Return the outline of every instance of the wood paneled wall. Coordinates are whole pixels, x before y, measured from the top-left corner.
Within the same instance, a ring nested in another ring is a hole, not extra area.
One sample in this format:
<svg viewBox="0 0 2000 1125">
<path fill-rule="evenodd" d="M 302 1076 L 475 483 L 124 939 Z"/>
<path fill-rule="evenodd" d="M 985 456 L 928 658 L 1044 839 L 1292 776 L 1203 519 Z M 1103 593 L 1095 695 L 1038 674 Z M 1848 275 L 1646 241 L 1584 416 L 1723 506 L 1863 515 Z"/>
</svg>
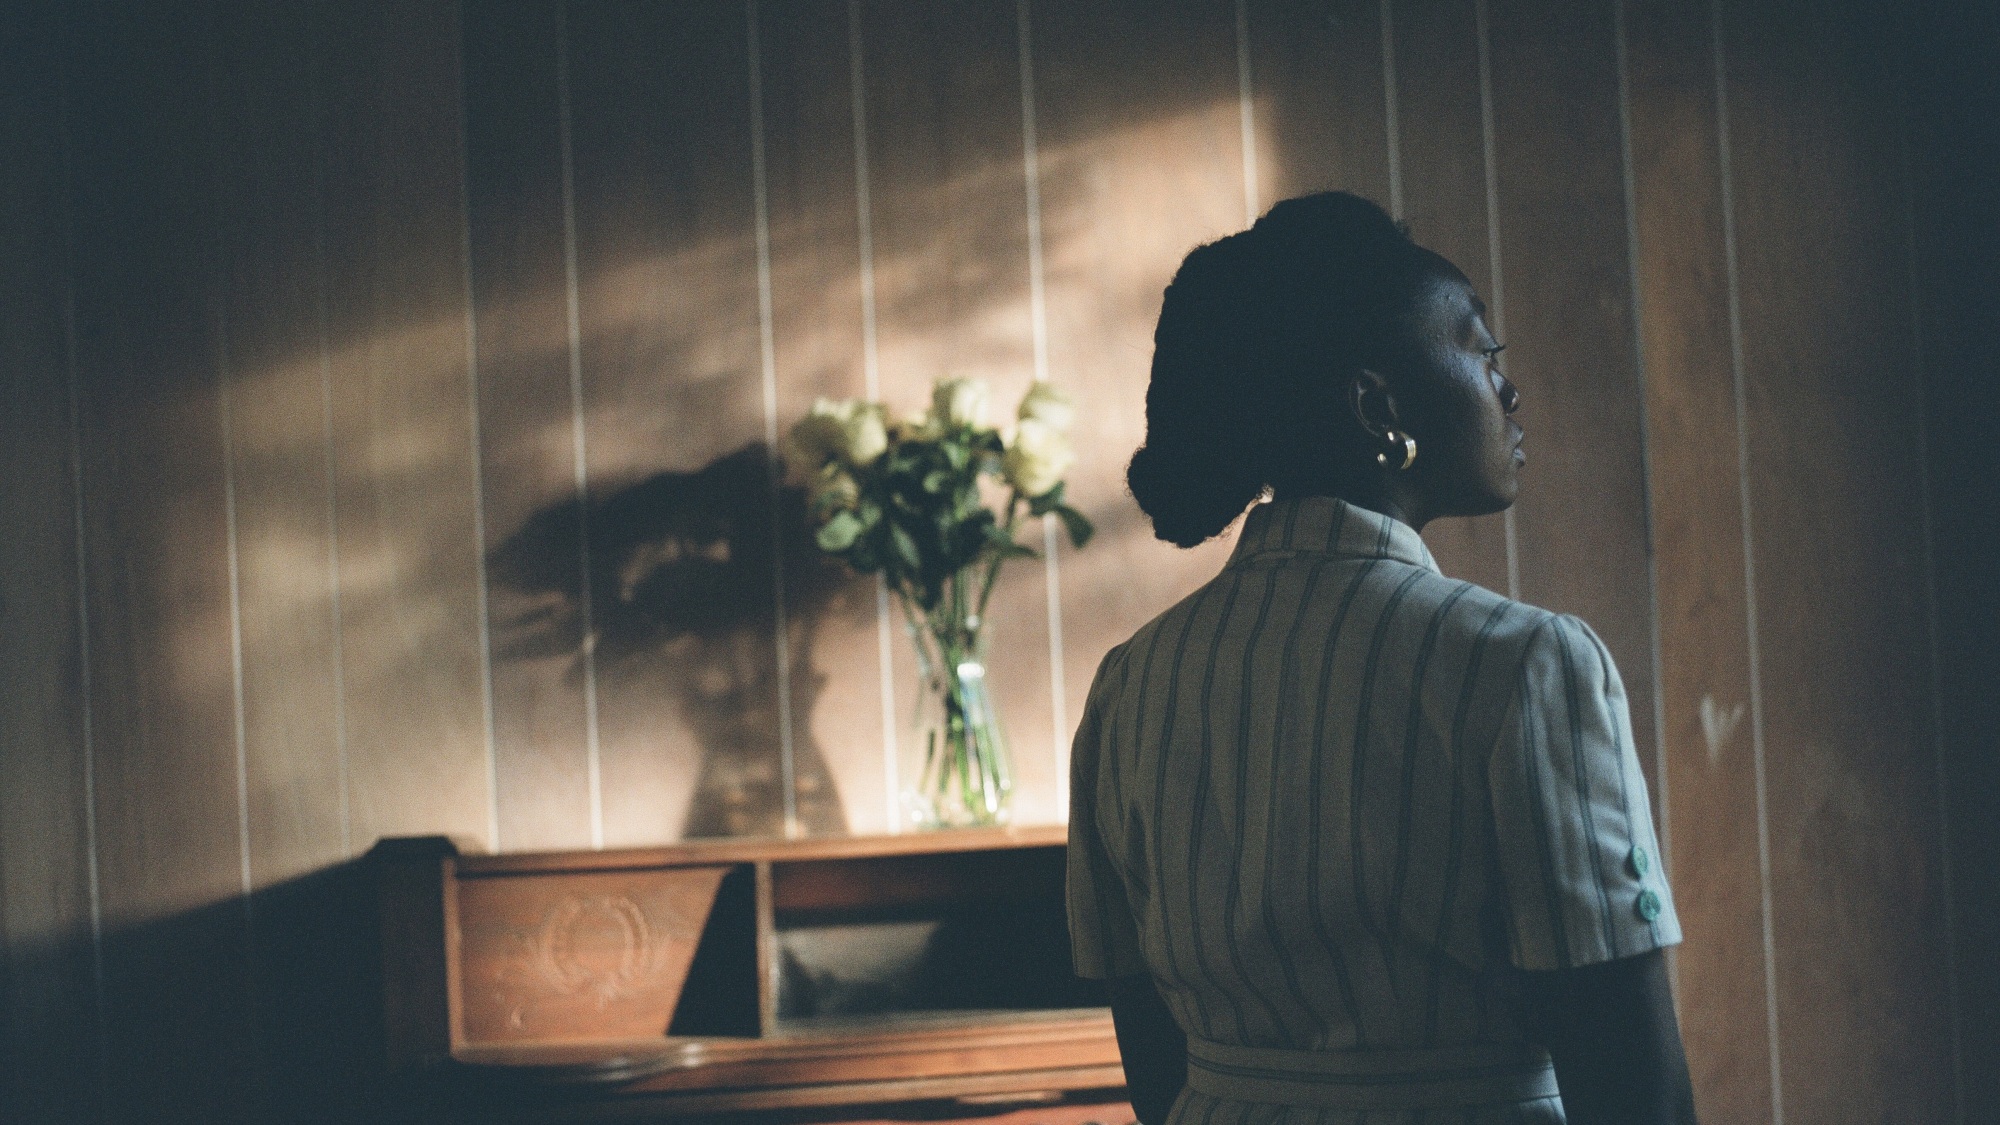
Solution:
<svg viewBox="0 0 2000 1125">
<path fill-rule="evenodd" d="M 1976 209 L 1932 159 L 1957 141 L 1924 112 L 1961 92 L 1925 69 L 1952 19 L 1779 0 L 1092 0 L 776 0 L 673 6 L 598 1 L 138 5 L 44 0 L 10 14 L 0 47 L 0 882 L 7 1120 L 335 1119 L 376 1114 L 363 891 L 351 862 L 381 836 L 438 832 L 506 851 L 657 843 L 690 835 L 879 832 L 894 819 L 895 745 L 915 690 L 910 651 L 877 588 L 820 565 L 800 537 L 796 500 L 772 488 L 769 442 L 817 396 L 877 395 L 908 409 L 941 374 L 987 378 L 1005 405 L 1037 376 L 1070 388 L 1084 408 L 1073 496 L 1102 529 L 1092 546 L 1014 568 L 996 596 L 996 684 L 1018 758 L 1020 820 L 1061 819 L 1066 741 L 1101 652 L 1219 566 L 1227 541 L 1180 553 L 1154 541 L 1120 481 L 1136 443 L 1158 295 L 1182 254 L 1293 193 L 1340 186 L 1388 203 L 1483 289 L 1521 388 L 1534 459 L 1515 512 L 1431 530 L 1446 571 L 1591 620 L 1623 667 L 1688 936 L 1675 967 L 1705 1122 L 1971 1122 L 1992 1112 L 1992 951 L 1970 937 L 1994 882 L 1972 848 L 1964 793 L 1991 785 L 1968 667 L 1978 639 L 1940 605 L 1977 585 L 1949 508 L 1978 495 L 1926 476 L 1926 464 L 1958 472 L 1994 419 L 1937 403 L 1940 365 L 1993 373 L 1937 278 Z"/>
</svg>

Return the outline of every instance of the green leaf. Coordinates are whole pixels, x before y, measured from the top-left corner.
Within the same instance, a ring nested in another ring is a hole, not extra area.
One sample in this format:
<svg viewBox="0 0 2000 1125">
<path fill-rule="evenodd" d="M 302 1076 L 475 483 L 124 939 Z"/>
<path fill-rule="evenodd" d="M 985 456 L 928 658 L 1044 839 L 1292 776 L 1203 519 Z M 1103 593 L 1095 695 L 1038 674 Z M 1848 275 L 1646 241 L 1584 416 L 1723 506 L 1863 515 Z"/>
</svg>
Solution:
<svg viewBox="0 0 2000 1125">
<path fill-rule="evenodd" d="M 1029 505 L 1030 514 L 1039 517 L 1050 513 L 1063 506 L 1063 499 L 1067 482 L 1058 482 L 1052 489 L 1038 497 L 1030 498 Z"/>
<path fill-rule="evenodd" d="M 889 527 L 892 544 L 899 560 L 914 573 L 921 573 L 922 567 L 921 557 L 915 541 L 903 527 L 891 520 Z"/>
<path fill-rule="evenodd" d="M 987 543 L 1001 559 L 1040 557 L 1037 552 L 1017 542 L 1006 528 L 995 524 L 987 526 L 986 533 Z"/>
<path fill-rule="evenodd" d="M 848 549 L 864 529 L 862 522 L 852 512 L 840 512 L 816 533 L 816 542 L 821 550 L 830 554 L 838 554 Z"/>
<path fill-rule="evenodd" d="M 1074 547 L 1080 548 L 1087 544 L 1094 533 L 1094 526 L 1082 513 L 1071 507 L 1060 504 L 1053 510 L 1063 524 Z"/>
</svg>

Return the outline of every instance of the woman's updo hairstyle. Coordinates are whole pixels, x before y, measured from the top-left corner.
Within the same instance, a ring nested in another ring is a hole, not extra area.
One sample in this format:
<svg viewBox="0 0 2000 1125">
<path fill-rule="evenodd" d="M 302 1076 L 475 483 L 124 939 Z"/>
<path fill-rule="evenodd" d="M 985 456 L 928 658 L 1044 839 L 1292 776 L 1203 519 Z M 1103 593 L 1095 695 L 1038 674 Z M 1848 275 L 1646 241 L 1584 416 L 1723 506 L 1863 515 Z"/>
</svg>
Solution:
<svg viewBox="0 0 2000 1125">
<path fill-rule="evenodd" d="M 1189 548 L 1223 531 L 1267 486 L 1287 493 L 1335 482 L 1343 461 L 1361 462 L 1365 450 L 1343 457 L 1338 442 L 1363 440 L 1359 427 L 1338 424 L 1347 375 L 1394 359 L 1408 309 L 1431 259 L 1380 206 L 1346 192 L 1326 192 L 1280 202 L 1246 231 L 1198 247 L 1185 258 L 1163 297 L 1146 401 L 1147 436 L 1128 467 L 1127 483 L 1160 539 Z"/>
</svg>

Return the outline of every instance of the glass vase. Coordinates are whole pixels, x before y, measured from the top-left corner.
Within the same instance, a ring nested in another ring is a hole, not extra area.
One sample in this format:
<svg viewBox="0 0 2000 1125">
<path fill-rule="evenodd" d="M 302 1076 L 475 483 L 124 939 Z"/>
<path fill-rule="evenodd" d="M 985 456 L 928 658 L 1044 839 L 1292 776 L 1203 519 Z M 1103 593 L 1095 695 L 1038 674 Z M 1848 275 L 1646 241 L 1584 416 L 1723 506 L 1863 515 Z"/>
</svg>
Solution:
<svg viewBox="0 0 2000 1125">
<path fill-rule="evenodd" d="M 904 755 L 902 805 L 907 828 L 934 829 L 1004 825 L 1010 818 L 1011 766 L 1002 728 L 987 685 L 987 638 L 977 615 L 957 616 L 944 610 L 927 620 L 909 615 L 909 632 L 917 653 L 919 678 L 918 697 L 911 741 Z"/>
</svg>

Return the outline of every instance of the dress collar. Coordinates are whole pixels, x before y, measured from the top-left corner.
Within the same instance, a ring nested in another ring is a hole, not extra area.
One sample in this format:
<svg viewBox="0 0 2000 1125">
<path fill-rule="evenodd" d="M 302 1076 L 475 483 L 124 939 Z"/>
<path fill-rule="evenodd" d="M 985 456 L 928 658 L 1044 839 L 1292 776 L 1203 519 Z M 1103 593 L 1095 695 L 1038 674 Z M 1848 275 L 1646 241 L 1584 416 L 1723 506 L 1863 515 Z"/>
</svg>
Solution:
<svg viewBox="0 0 2000 1125">
<path fill-rule="evenodd" d="M 1438 572 L 1438 565 L 1416 530 L 1398 520 L 1332 497 L 1310 496 L 1259 503 L 1250 509 L 1229 562 L 1233 565 L 1269 555 L 1326 554 L 1350 557 L 1392 559 Z"/>
</svg>

